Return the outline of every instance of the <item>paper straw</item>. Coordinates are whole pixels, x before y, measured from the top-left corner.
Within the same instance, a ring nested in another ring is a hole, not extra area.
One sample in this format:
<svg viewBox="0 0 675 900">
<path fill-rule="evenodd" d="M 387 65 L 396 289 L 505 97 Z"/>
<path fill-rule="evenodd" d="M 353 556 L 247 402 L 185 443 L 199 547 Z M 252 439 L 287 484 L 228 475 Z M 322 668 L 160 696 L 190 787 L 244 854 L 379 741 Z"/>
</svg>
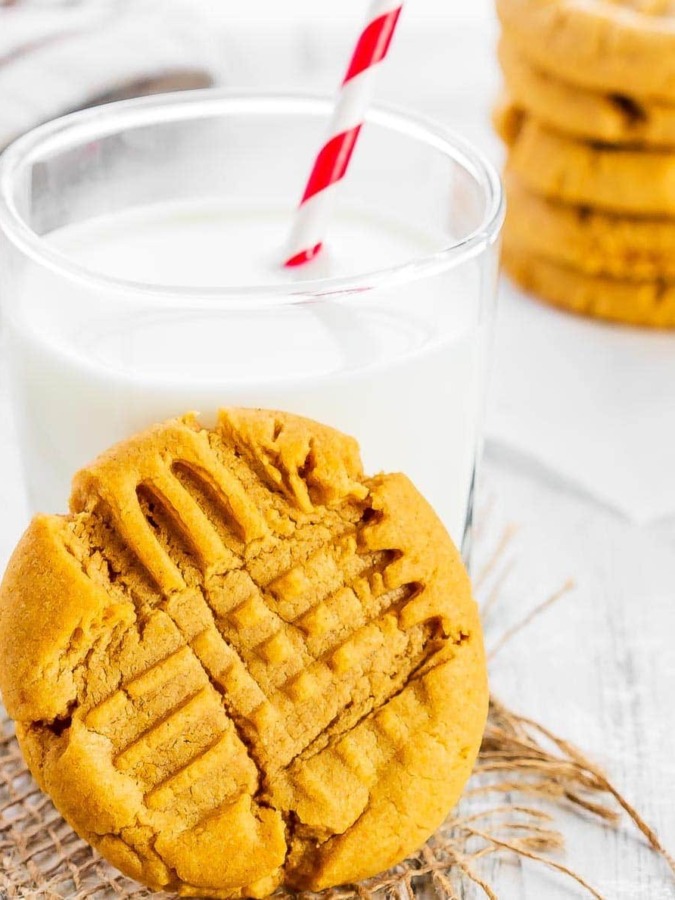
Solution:
<svg viewBox="0 0 675 900">
<path fill-rule="evenodd" d="M 328 136 L 315 161 L 297 212 L 287 251 L 286 267 L 300 266 L 312 260 L 321 250 L 327 225 L 335 199 L 337 185 L 345 175 L 360 133 L 372 91 L 374 74 L 378 65 L 386 56 L 402 9 L 402 0 L 373 0 L 366 23 L 358 39 L 329 125 Z"/>
</svg>

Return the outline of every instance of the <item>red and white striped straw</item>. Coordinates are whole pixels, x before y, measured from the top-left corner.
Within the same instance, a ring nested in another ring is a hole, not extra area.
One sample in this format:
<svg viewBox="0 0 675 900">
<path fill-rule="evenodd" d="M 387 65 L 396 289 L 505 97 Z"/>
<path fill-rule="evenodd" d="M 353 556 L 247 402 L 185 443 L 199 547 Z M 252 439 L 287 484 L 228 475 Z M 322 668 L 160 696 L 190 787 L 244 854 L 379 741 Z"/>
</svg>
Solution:
<svg viewBox="0 0 675 900">
<path fill-rule="evenodd" d="M 366 110 L 369 104 L 376 67 L 386 57 L 402 8 L 402 0 L 373 0 L 366 24 L 359 37 L 342 85 L 329 127 L 328 138 L 317 156 L 300 203 L 290 238 L 285 267 L 295 267 L 311 261 L 321 250 L 329 217 L 333 206 L 337 184 L 344 177 L 361 130 Z"/>
</svg>

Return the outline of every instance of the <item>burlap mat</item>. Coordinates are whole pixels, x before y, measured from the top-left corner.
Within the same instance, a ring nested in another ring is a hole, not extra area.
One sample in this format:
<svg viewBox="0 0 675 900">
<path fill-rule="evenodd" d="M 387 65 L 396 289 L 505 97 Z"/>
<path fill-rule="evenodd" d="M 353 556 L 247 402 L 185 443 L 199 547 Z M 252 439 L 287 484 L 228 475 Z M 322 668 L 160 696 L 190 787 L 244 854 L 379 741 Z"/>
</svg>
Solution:
<svg viewBox="0 0 675 900">
<path fill-rule="evenodd" d="M 550 867 L 571 878 L 597 899 L 602 896 L 564 861 L 562 837 L 555 824 L 555 814 L 562 806 L 577 809 L 601 827 L 616 825 L 623 810 L 675 875 L 675 864 L 649 827 L 604 776 L 580 751 L 534 722 L 514 714 L 493 698 L 479 759 L 460 806 L 422 850 L 396 868 L 364 883 L 325 892 L 324 898 L 411 898 L 415 896 L 453 900 L 475 895 L 468 887 L 493 900 L 499 897 L 498 885 L 489 885 L 481 874 L 481 863 L 493 854 L 512 854 Z M 11 723 L 0 706 L 0 900 L 67 900 L 159 897 L 116 872 L 73 832 L 32 780 L 17 745 Z M 489 615 L 510 562 L 505 554 L 514 532 L 508 529 L 497 541 L 473 582 L 483 597 L 483 614 Z M 493 645 L 493 654 L 516 632 L 570 589 L 569 583 L 534 609 L 524 620 Z"/>
</svg>

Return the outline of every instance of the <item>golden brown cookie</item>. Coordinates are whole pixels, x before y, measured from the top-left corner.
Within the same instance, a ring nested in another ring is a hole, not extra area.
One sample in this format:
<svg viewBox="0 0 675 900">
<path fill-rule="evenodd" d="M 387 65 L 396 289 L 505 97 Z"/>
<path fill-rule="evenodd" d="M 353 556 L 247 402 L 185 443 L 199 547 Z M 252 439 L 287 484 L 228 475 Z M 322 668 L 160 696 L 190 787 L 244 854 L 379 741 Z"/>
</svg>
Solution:
<svg viewBox="0 0 675 900">
<path fill-rule="evenodd" d="M 618 279 L 633 280 L 654 280 L 665 278 L 675 281 L 675 219 L 652 219 L 607 214 L 587 207 L 573 206 L 545 199 L 532 193 L 515 177 L 509 175 L 506 179 L 507 209 L 505 232 L 511 242 L 529 253 L 590 274 L 606 274 Z"/>
<path fill-rule="evenodd" d="M 506 171 L 516 177 L 533 192 L 542 196 L 572 204 L 590 206 L 612 212 L 646 216 L 660 216 L 675 215 L 675 153 L 664 151 L 646 151 L 619 149 L 574 140 L 545 127 L 532 117 L 522 114 L 508 104 L 497 109 L 494 119 L 496 128 L 509 147 Z"/>
<path fill-rule="evenodd" d="M 594 90 L 675 101 L 675 12 L 671 0 L 497 0 L 497 9 L 504 31 L 510 42 L 532 63 L 550 74 L 574 84 Z"/>
<path fill-rule="evenodd" d="M 404 475 L 363 476 L 357 443 L 337 431 L 295 416 L 259 410 L 224 409 L 214 430 L 203 428 L 191 417 L 168 422 L 114 447 L 75 477 L 70 516 L 37 516 L 14 552 L 0 591 L 0 686 L 30 768 L 67 820 L 111 862 L 141 882 L 188 896 L 265 897 L 279 885 L 314 890 L 366 877 L 401 860 L 430 836 L 457 800 L 477 755 L 487 711 L 486 673 L 478 614 L 461 559 L 435 513 Z"/>
<path fill-rule="evenodd" d="M 552 129 L 579 139 L 632 146 L 675 147 L 675 103 L 635 99 L 628 95 L 586 90 L 554 76 L 534 66 L 505 38 L 499 44 L 499 57 L 509 98 L 515 107 L 531 115 Z"/>
<path fill-rule="evenodd" d="M 661 328 L 675 328 L 675 284 L 664 281 L 626 281 L 604 276 L 593 276 L 533 255 L 505 239 L 502 252 L 502 262 L 505 270 L 521 287 L 553 305 L 571 312 L 596 318 L 629 324 Z"/>
</svg>

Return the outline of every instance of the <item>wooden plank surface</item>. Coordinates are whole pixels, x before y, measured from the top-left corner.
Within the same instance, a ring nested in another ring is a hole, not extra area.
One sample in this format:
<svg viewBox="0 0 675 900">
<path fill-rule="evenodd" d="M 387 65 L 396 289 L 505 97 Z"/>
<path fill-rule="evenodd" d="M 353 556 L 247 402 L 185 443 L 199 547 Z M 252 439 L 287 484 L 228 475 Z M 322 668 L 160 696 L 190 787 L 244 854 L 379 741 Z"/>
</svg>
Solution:
<svg viewBox="0 0 675 900">
<path fill-rule="evenodd" d="M 486 620 L 488 646 L 572 576 L 577 586 L 525 628 L 499 651 L 491 667 L 492 691 L 510 707 L 537 720 L 578 745 L 593 760 L 602 765 L 615 785 L 656 830 L 671 853 L 675 840 L 675 521 L 640 529 L 540 473 L 509 453 L 488 448 L 484 469 L 484 493 L 495 495 L 491 529 L 516 521 L 519 527 L 505 555 L 514 564 Z M 626 819 L 619 829 L 602 829 L 573 814 L 562 817 L 568 847 L 564 860 L 610 900 L 662 900 L 675 896 L 675 886 L 663 861 L 656 857 Z M 502 897 L 529 900 L 583 896 L 583 891 L 529 863 L 496 863 L 488 874 Z"/>
</svg>

